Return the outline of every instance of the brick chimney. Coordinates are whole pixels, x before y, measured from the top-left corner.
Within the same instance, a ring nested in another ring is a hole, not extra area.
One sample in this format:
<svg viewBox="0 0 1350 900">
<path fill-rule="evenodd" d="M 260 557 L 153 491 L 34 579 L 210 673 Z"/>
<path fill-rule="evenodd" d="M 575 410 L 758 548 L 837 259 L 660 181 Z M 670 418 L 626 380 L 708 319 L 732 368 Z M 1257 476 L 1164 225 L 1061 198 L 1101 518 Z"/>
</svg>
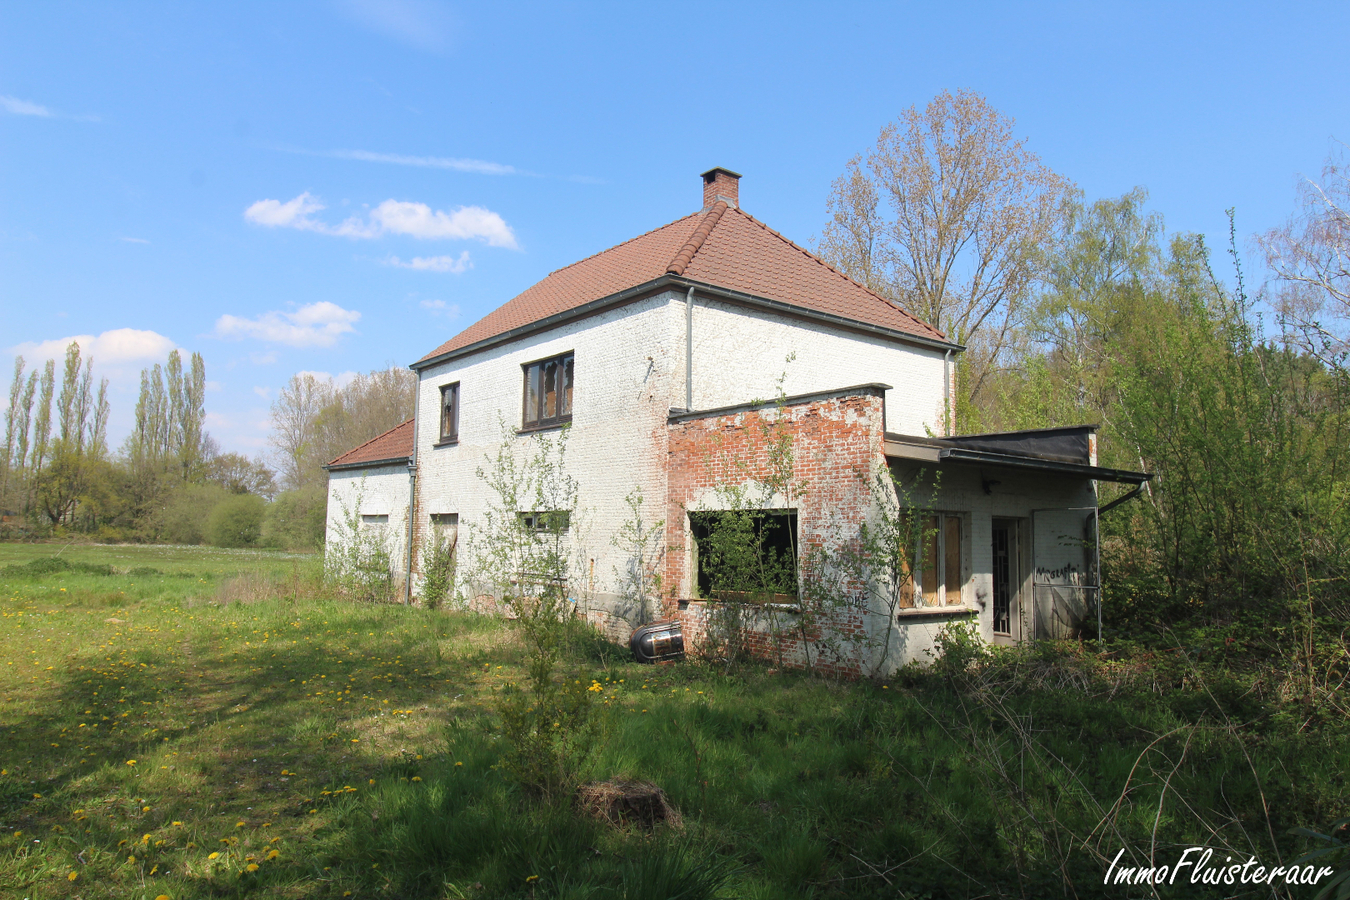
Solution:
<svg viewBox="0 0 1350 900">
<path fill-rule="evenodd" d="M 718 167 L 709 170 L 702 174 L 703 184 L 703 208 L 708 209 L 719 199 L 725 201 L 729 206 L 734 208 L 738 206 L 738 183 L 741 175 L 724 168 Z"/>
</svg>

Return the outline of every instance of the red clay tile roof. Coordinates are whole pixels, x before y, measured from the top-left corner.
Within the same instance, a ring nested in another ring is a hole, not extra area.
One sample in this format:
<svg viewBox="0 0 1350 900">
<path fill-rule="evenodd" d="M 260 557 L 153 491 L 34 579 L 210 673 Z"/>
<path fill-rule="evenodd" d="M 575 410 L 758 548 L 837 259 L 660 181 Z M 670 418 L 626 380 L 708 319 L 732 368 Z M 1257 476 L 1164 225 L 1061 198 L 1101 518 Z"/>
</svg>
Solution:
<svg viewBox="0 0 1350 900">
<path fill-rule="evenodd" d="M 710 207 L 556 271 L 422 358 L 426 361 L 662 277 L 667 274 L 932 340 L 946 341 L 942 333 L 854 281 L 737 208 L 720 201 Z"/>
<path fill-rule="evenodd" d="M 414 442 L 414 420 L 411 419 L 345 453 L 328 463 L 328 467 L 346 467 L 385 461 L 400 461 L 412 457 Z"/>
</svg>

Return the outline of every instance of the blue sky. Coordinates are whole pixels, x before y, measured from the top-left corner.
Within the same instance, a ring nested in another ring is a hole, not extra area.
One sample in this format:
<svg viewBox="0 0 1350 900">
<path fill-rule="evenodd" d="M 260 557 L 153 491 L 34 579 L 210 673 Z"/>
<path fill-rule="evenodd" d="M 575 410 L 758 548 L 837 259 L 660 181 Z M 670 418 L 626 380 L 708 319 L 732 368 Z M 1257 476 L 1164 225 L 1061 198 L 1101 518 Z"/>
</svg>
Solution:
<svg viewBox="0 0 1350 900">
<path fill-rule="evenodd" d="M 316 0 L 284 3 L 0 3 L 0 364 L 21 352 L 32 362 L 80 335 L 113 388 L 112 441 L 118 445 L 130 429 L 139 372 L 175 348 L 203 353 L 208 371 L 208 428 L 226 451 L 265 452 L 270 401 L 295 371 L 343 373 L 411 362 L 554 269 L 695 210 L 701 203 L 700 171 L 720 165 L 742 172 L 741 206 L 801 244 L 820 232 L 830 183 L 888 120 L 944 89 L 974 89 L 1012 118 L 1031 149 L 1093 199 L 1145 186 L 1170 231 L 1204 232 L 1216 248 L 1227 240 L 1226 208 L 1236 207 L 1240 237 L 1279 225 L 1293 209 L 1296 178 L 1317 174 L 1335 139 L 1350 140 L 1350 57 L 1338 51 L 1350 31 L 1350 5 L 1136 4 L 468 4 L 414 0 Z"/>
</svg>

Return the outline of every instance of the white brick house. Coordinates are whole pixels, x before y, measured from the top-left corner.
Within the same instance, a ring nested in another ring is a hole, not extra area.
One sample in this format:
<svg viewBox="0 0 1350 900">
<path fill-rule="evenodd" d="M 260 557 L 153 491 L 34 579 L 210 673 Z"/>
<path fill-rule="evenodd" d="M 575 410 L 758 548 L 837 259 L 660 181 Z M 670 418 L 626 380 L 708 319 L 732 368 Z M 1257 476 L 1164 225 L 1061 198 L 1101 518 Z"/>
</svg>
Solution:
<svg viewBox="0 0 1350 900">
<path fill-rule="evenodd" d="M 416 595 L 420 549 L 432 527 L 472 529 L 488 503 L 487 488 L 475 472 L 505 441 L 523 452 L 533 435 L 568 427 L 567 466 L 579 487 L 572 593 L 591 620 L 618 633 L 633 626 L 617 604 L 618 576 L 628 562 L 611 541 L 629 514 L 624 498 L 639 487 L 652 520 L 666 521 L 661 613 L 682 617 L 694 642 L 710 602 L 699 587 L 696 534 L 699 512 L 717 508 L 719 485 L 764 474 L 763 423 L 778 421 L 792 434 L 794 473 L 809 489 L 786 515 L 801 548 L 841 542 L 877 513 L 872 475 L 887 465 L 902 479 L 941 473 L 922 514 L 938 540 L 915 560 L 914 598 L 898 609 L 841 614 L 839 628 L 886 646 L 885 659 L 868 650 L 831 664 L 842 672 L 871 673 L 923 658 L 939 626 L 955 618 L 972 619 L 990 642 L 1074 631 L 1095 602 L 1092 542 L 1097 479 L 1141 483 L 1147 476 L 1099 469 L 1091 428 L 954 438 L 906 437 L 945 434 L 957 345 L 901 308 L 862 287 L 744 213 L 738 206 L 738 174 L 715 168 L 704 175 L 703 207 L 690 215 L 553 273 L 412 365 L 419 379 L 415 419 L 330 463 L 329 522 L 364 484 L 360 512 L 388 532 L 389 546 Z M 800 662 L 809 650 L 798 643 L 787 652 Z"/>
</svg>

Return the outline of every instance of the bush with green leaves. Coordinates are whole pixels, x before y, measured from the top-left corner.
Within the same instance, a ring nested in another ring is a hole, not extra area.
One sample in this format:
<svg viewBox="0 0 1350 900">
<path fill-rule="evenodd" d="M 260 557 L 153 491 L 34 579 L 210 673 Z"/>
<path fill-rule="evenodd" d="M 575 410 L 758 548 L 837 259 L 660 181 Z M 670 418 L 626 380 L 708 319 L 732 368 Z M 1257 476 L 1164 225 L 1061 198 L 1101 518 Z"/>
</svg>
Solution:
<svg viewBox="0 0 1350 900">
<path fill-rule="evenodd" d="M 422 602 L 428 609 L 436 609 L 449 597 L 454 586 L 456 567 L 457 536 L 448 539 L 439 529 L 433 528 L 430 541 L 424 546 L 421 563 L 423 576 L 421 595 Z"/>
<path fill-rule="evenodd" d="M 206 524 L 206 541 L 214 546 L 229 548 L 244 548 L 257 546 L 260 540 L 266 505 L 262 498 L 251 494 L 232 494 L 218 502 L 212 510 Z"/>
<path fill-rule="evenodd" d="M 596 728 L 589 678 L 584 684 L 565 668 L 565 652 L 578 628 L 590 627 L 576 617 L 569 566 L 577 517 L 578 483 L 565 471 L 567 428 L 553 435 L 517 436 L 503 425 L 503 441 L 476 473 L 489 489 L 489 502 L 473 532 L 471 590 L 486 592 L 507 608 L 521 634 L 527 655 L 525 683 L 506 685 L 497 707 L 507 748 L 502 767 L 525 787 L 547 798 L 568 793 L 576 783 L 582 757 L 595 738 Z"/>
<path fill-rule="evenodd" d="M 394 599 L 395 591 L 392 556 L 386 542 L 386 527 L 365 527 L 360 510 L 365 491 L 365 482 L 362 478 L 350 503 L 338 497 L 339 515 L 335 517 L 324 551 L 324 578 L 337 593 L 349 599 L 361 602 L 388 602 Z"/>
</svg>

